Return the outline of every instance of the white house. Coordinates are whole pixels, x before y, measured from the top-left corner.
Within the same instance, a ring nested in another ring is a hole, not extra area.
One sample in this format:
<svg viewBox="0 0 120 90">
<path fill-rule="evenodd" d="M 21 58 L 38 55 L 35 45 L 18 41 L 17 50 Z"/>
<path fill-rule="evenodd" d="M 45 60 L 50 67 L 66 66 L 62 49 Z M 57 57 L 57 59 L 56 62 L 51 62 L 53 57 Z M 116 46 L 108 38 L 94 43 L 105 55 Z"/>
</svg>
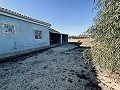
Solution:
<svg viewBox="0 0 120 90">
<path fill-rule="evenodd" d="M 0 60 L 4 60 L 5 59 L 17 57 L 23 55 L 44 49 L 52 47 L 58 45 L 68 42 L 68 35 L 66 34 L 62 34 L 59 32 L 53 29 L 51 29 L 51 24 L 41 21 L 35 19 L 18 13 L 12 11 L 4 8 L 0 8 Z"/>
</svg>

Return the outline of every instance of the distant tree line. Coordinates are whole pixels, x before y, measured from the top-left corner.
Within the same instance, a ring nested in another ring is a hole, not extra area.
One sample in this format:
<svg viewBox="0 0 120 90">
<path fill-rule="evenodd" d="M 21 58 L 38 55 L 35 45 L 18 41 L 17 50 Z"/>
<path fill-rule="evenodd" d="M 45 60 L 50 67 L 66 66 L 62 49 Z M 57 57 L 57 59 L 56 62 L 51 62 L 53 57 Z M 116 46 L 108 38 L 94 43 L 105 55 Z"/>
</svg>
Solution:
<svg viewBox="0 0 120 90">
<path fill-rule="evenodd" d="M 92 36 L 89 34 L 81 34 L 77 36 L 69 36 L 69 39 L 79 39 L 90 38 Z"/>
</svg>

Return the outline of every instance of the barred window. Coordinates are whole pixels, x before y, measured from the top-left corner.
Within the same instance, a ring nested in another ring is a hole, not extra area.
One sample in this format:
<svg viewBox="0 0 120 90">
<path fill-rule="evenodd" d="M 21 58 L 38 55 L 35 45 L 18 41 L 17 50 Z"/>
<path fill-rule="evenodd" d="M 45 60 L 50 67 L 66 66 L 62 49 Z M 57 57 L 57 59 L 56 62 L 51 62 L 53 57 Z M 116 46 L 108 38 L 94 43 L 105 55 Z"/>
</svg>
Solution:
<svg viewBox="0 0 120 90">
<path fill-rule="evenodd" d="M 15 30 L 15 25 L 7 24 L 3 24 L 3 33 L 5 34 L 9 34 L 7 35 L 11 34 L 9 35 L 14 34 L 16 33 Z"/>
<path fill-rule="evenodd" d="M 35 39 L 42 39 L 42 31 L 37 30 L 33 31 L 35 32 Z"/>
</svg>

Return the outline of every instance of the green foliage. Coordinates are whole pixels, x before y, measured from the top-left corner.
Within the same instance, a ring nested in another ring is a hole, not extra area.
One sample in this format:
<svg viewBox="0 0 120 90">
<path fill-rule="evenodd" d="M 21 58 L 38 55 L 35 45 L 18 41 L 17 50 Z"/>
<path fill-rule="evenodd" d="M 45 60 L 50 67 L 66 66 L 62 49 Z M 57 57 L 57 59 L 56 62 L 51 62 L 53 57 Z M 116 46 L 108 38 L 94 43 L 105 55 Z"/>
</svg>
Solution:
<svg viewBox="0 0 120 90">
<path fill-rule="evenodd" d="M 87 60 L 92 60 L 92 57 L 91 59 L 92 55 L 91 50 L 90 49 L 86 49 L 83 53 L 83 57 Z"/>
<path fill-rule="evenodd" d="M 97 3 L 97 7 L 95 8 L 99 8 L 99 11 L 94 21 L 94 24 L 92 25 L 88 31 L 88 32 L 92 34 L 94 39 L 97 40 L 94 43 L 94 45 L 91 50 L 92 52 L 93 61 L 97 64 L 103 68 L 111 70 L 113 72 L 120 72 L 120 0 L 98 0 Z"/>
</svg>

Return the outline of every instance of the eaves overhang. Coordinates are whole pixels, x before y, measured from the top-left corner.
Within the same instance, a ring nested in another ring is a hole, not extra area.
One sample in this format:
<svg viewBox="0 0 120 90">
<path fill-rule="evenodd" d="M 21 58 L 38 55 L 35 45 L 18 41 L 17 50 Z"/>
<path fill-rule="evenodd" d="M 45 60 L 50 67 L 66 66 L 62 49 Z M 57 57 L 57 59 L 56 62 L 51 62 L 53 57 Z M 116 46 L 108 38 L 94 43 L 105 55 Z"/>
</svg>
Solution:
<svg viewBox="0 0 120 90">
<path fill-rule="evenodd" d="M 22 20 L 36 24 L 48 27 L 51 27 L 51 24 L 38 20 L 24 15 L 17 13 L 7 9 L 3 8 L 0 7 L 0 14 L 3 15 L 7 16 L 18 19 Z"/>
</svg>

